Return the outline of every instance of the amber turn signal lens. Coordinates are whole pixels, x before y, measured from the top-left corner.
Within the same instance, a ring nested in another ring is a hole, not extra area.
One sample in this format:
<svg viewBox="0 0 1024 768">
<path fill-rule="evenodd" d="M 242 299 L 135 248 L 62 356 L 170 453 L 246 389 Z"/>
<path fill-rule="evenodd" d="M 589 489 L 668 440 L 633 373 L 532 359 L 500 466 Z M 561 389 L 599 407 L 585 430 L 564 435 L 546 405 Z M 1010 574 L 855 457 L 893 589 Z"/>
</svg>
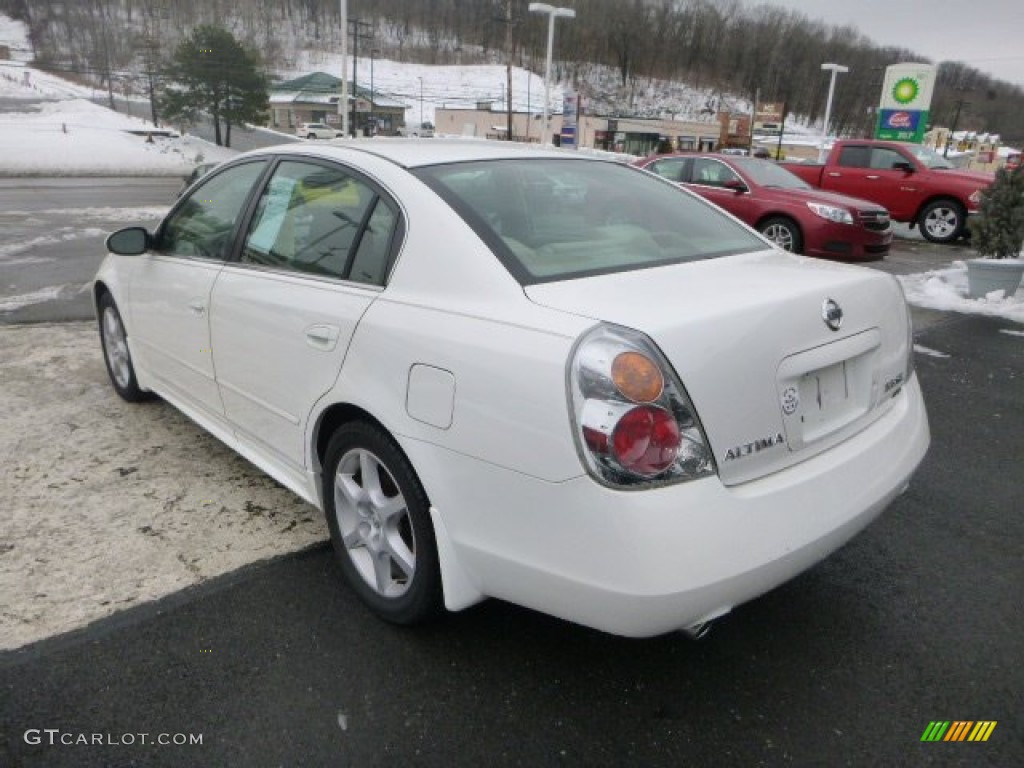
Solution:
<svg viewBox="0 0 1024 768">
<path fill-rule="evenodd" d="M 664 381 L 662 374 L 658 367 L 651 359 L 640 353 L 629 351 L 617 355 L 612 364 L 611 371 L 612 380 L 620 393 L 629 400 L 639 403 L 648 403 L 657 400 L 663 391 Z"/>
</svg>

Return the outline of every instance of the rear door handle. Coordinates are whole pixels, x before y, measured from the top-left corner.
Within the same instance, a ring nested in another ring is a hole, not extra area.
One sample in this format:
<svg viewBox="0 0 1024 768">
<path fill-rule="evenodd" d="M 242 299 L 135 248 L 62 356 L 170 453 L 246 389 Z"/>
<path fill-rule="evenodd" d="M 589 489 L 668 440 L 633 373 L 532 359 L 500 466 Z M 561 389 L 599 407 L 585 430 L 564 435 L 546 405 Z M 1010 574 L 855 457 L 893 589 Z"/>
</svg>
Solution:
<svg viewBox="0 0 1024 768">
<path fill-rule="evenodd" d="M 871 180 L 877 180 L 881 177 L 878 175 L 868 175 L 864 178 Z"/>
<path fill-rule="evenodd" d="M 332 350 L 335 346 L 340 335 L 340 329 L 336 326 L 325 324 L 316 324 L 305 329 L 306 343 L 315 348 L 327 351 Z"/>
<path fill-rule="evenodd" d="M 831 177 L 841 177 L 841 173 L 837 172 L 830 172 L 827 174 Z"/>
</svg>

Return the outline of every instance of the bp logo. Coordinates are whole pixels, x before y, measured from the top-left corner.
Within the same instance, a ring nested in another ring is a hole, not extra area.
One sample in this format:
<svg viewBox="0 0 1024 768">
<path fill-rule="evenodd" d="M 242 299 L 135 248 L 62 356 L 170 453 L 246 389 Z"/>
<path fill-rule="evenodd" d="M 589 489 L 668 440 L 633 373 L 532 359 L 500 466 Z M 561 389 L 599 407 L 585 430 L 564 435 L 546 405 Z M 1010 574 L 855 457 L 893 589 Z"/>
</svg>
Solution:
<svg viewBox="0 0 1024 768">
<path fill-rule="evenodd" d="M 892 92 L 893 99 L 900 104 L 905 105 L 912 103 L 918 96 L 920 92 L 920 86 L 916 79 L 906 77 L 897 81 L 893 87 Z"/>
</svg>

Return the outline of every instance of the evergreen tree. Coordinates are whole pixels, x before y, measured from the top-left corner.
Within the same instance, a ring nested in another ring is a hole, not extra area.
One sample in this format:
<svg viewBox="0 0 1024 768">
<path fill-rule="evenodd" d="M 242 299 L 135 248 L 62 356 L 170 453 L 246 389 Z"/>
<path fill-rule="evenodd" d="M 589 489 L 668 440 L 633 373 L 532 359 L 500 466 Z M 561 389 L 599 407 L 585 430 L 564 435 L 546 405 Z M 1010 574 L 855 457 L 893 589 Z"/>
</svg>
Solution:
<svg viewBox="0 0 1024 768">
<path fill-rule="evenodd" d="M 248 51 L 225 29 L 213 26 L 200 26 L 179 44 L 165 73 L 166 84 L 161 102 L 165 119 L 194 123 L 203 112 L 213 121 L 216 145 L 230 146 L 232 125 L 248 122 L 264 123 L 268 109 L 267 78 L 261 69 L 258 56 Z M 222 141 L 222 122 L 224 126 Z"/>
<path fill-rule="evenodd" d="M 995 181 L 981 193 L 978 219 L 971 221 L 971 243 L 979 254 L 984 257 L 999 259 L 1018 257 L 1024 247 L 1024 173 L 1020 168 L 1012 170 L 1004 167 L 997 171 Z"/>
</svg>

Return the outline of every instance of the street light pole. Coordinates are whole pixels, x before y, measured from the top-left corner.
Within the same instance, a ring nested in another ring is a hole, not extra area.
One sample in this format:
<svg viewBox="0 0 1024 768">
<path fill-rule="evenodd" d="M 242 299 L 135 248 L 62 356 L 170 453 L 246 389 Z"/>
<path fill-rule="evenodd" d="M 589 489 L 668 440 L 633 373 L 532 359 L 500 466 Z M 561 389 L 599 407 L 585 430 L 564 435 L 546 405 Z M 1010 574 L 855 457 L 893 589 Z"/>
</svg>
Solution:
<svg viewBox="0 0 1024 768">
<path fill-rule="evenodd" d="M 550 140 L 549 132 L 550 96 L 550 73 L 551 69 L 555 19 L 556 17 L 575 18 L 575 10 L 566 8 L 554 7 L 546 3 L 532 2 L 528 6 L 529 12 L 547 13 L 549 16 L 545 73 L 545 91 L 543 111 L 543 121 L 540 140 L 541 144 L 547 144 Z"/>
<path fill-rule="evenodd" d="M 827 71 L 831 71 L 830 83 L 828 93 L 826 105 L 821 143 L 819 149 L 819 162 L 824 162 L 826 154 L 825 149 L 829 127 L 829 123 L 836 79 L 837 74 L 849 72 L 849 67 L 833 63 L 823 63 L 820 70 Z"/>
<path fill-rule="evenodd" d="M 374 56 L 380 53 L 380 50 L 371 47 L 370 54 L 370 115 L 371 135 L 376 135 L 375 102 L 374 77 Z"/>
<path fill-rule="evenodd" d="M 348 54 L 347 49 L 348 28 L 347 5 L 347 0 L 340 0 L 341 48 L 341 96 L 338 108 L 342 118 L 342 133 L 348 139 L 349 131 L 348 100 L 349 92 L 348 88 L 347 61 Z"/>
<path fill-rule="evenodd" d="M 419 102 L 419 133 L 421 133 L 423 129 L 423 77 L 418 77 L 420 87 Z"/>
</svg>

